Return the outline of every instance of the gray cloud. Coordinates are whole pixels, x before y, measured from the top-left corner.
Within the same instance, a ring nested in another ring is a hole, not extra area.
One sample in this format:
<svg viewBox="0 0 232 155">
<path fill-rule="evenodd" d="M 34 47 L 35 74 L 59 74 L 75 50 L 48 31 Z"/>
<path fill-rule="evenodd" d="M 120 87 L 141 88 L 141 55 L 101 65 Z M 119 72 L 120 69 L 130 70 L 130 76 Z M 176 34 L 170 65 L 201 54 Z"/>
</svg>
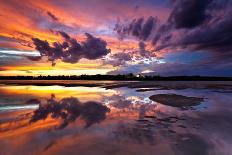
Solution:
<svg viewBox="0 0 232 155">
<path fill-rule="evenodd" d="M 232 29 L 231 31 L 232 21 L 231 13 L 232 4 L 230 1 L 224 0 L 220 1 L 212 0 L 207 0 L 199 1 L 193 0 L 189 1 L 183 0 L 175 0 L 173 9 L 167 22 L 161 25 L 154 34 L 152 42 L 156 51 L 167 49 L 172 50 L 179 49 L 191 51 L 198 51 L 202 50 L 207 52 L 211 55 L 211 59 L 206 61 L 211 61 L 211 63 L 217 63 L 221 62 L 225 63 L 231 61 L 230 57 L 232 56 Z"/>
<path fill-rule="evenodd" d="M 193 45 L 195 49 L 199 50 L 203 49 L 212 51 L 217 54 L 218 57 L 222 56 L 225 58 L 229 56 L 232 56 L 232 28 L 231 30 L 232 24 L 232 19 L 231 15 L 232 11 L 229 11 L 228 13 L 224 15 L 223 19 L 214 23 L 213 24 L 206 27 L 200 27 L 194 30 L 183 36 L 183 40 L 182 38 L 178 43 L 182 46 L 186 46 Z"/>
<path fill-rule="evenodd" d="M 206 10 L 209 5 L 213 0 L 174 0 L 174 7 L 171 13 L 168 21 L 174 24 L 175 28 L 192 28 L 201 24 L 206 20 L 208 15 L 207 16 Z"/>
<path fill-rule="evenodd" d="M 124 52 L 114 53 L 116 54 L 111 54 L 107 60 L 106 58 L 103 62 L 103 64 L 110 64 L 115 67 L 117 66 L 121 66 L 126 65 L 127 62 L 132 61 L 132 54 L 130 53 L 126 53 L 126 51 L 122 51 Z"/>
<path fill-rule="evenodd" d="M 84 58 L 92 60 L 97 59 L 110 53 L 110 49 L 107 49 L 107 43 L 103 40 L 101 38 L 97 38 L 87 33 L 85 34 L 86 36 L 86 40 L 79 44 L 75 38 L 71 38 L 67 33 L 59 31 L 58 33 L 64 38 L 64 42 L 60 43 L 61 42 L 55 42 L 51 45 L 46 41 L 41 40 L 37 38 L 32 38 L 33 44 L 34 42 L 35 47 L 40 53 L 41 57 L 47 57 L 49 61 L 51 61 L 53 66 L 54 64 L 55 66 L 55 61 L 59 59 L 64 62 L 71 63 L 76 63 L 82 58 Z M 31 60 L 35 60 L 36 61 L 41 59 L 39 58 L 30 58 Z"/>
<path fill-rule="evenodd" d="M 151 16 L 149 18 L 145 19 L 143 18 L 135 19 L 131 22 L 127 24 L 120 23 L 120 21 L 116 24 L 114 29 L 120 37 L 122 39 L 127 36 L 130 35 L 135 37 L 141 40 L 146 41 L 148 39 L 152 32 L 156 27 L 157 21 L 157 19 Z"/>
<path fill-rule="evenodd" d="M 138 45 L 138 49 L 136 50 L 128 51 L 124 50 L 124 51 L 112 54 L 111 53 L 107 59 L 106 57 L 103 61 L 103 64 L 110 64 L 114 66 L 114 67 L 121 66 L 125 66 L 129 63 L 133 62 L 136 63 L 140 63 L 145 59 L 149 59 L 157 57 L 154 53 L 148 50 L 146 50 L 146 45 L 145 43 L 141 41 Z"/>
<path fill-rule="evenodd" d="M 172 9 L 166 22 L 158 24 L 157 19 L 149 26 L 144 23 L 151 23 L 152 19 L 146 20 L 142 18 L 135 19 L 128 24 L 123 23 L 119 21 L 115 26 L 115 30 L 120 37 L 123 38 L 127 36 L 133 36 L 137 38 L 141 41 L 139 44 L 139 48 L 137 52 L 130 52 L 130 56 L 132 60 L 141 57 L 142 59 L 152 57 L 151 53 L 154 53 L 160 51 L 170 51 L 174 52 L 181 51 L 188 51 L 192 52 L 199 51 L 206 52 L 207 59 L 195 62 L 192 64 L 186 64 L 181 62 L 171 63 L 168 62 L 160 64 L 156 62 L 147 64 L 141 63 L 136 64 L 122 63 L 121 67 L 108 74 L 115 74 L 140 73 L 146 70 L 154 70 L 153 74 L 170 75 L 217 75 L 221 76 L 224 74 L 231 76 L 231 72 L 227 69 L 231 67 L 232 45 L 232 15 L 232 0 L 201 0 L 203 1 L 195 0 L 172 0 Z M 144 44 L 151 40 L 155 52 L 147 53 L 144 47 Z M 144 31 L 144 27 L 150 27 L 148 31 Z M 120 64 L 119 62 L 114 64 Z"/>
</svg>

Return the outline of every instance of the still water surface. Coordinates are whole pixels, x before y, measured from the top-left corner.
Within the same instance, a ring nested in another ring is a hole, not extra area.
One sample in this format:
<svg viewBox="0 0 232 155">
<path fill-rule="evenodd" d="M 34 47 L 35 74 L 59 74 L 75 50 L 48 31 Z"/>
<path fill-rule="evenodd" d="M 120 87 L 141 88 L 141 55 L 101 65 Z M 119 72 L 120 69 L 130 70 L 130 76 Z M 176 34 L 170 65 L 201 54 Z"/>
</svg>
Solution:
<svg viewBox="0 0 232 155">
<path fill-rule="evenodd" d="M 206 154 L 219 155 L 228 155 L 232 154 L 232 104 L 232 93 L 206 89 L 200 89 L 162 90 L 138 91 L 134 88 L 122 87 L 106 89 L 105 85 L 111 85 L 117 83 L 112 81 L 104 82 L 99 85 L 83 85 L 94 83 L 90 81 L 81 82 L 81 86 L 64 85 L 60 85 L 61 81 L 57 81 L 51 85 L 33 85 L 33 83 L 21 84 L 0 84 L 0 155 L 23 154 L 75 154 L 90 155 L 94 154 L 103 155 L 115 154 L 119 155 L 134 154 L 152 155 L 156 154 L 175 155 L 202 155 Z M 156 94 L 174 94 L 195 97 L 204 98 L 200 105 L 185 109 L 166 105 L 150 100 L 149 97 Z"/>
</svg>

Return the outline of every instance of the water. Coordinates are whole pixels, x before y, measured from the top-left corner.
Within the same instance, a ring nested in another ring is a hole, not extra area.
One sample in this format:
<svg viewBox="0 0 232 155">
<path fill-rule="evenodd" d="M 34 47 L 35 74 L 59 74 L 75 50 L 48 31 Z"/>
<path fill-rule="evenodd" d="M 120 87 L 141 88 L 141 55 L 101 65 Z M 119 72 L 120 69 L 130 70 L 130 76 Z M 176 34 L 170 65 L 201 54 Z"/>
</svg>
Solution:
<svg viewBox="0 0 232 155">
<path fill-rule="evenodd" d="M 94 154 L 105 155 L 112 154 L 141 154 L 145 155 L 162 154 L 194 155 L 198 154 L 227 155 L 232 154 L 231 143 L 232 145 L 232 137 L 231 133 L 232 125 L 232 95 L 231 91 L 218 89 L 197 89 L 189 88 L 177 90 L 171 89 L 167 90 L 161 89 L 146 91 L 135 91 L 139 88 L 117 87 L 105 87 L 118 84 L 118 82 L 111 81 L 106 82 L 78 81 L 53 81 L 53 83 L 46 81 L 42 84 L 35 84 L 34 80 L 24 83 L 16 84 L 17 82 L 10 83 L 0 85 L 0 154 L 79 154 L 89 155 Z M 186 109 L 169 106 L 150 100 L 149 97 L 156 94 L 171 94 L 203 98 L 205 99 L 200 105 L 194 106 Z"/>
</svg>

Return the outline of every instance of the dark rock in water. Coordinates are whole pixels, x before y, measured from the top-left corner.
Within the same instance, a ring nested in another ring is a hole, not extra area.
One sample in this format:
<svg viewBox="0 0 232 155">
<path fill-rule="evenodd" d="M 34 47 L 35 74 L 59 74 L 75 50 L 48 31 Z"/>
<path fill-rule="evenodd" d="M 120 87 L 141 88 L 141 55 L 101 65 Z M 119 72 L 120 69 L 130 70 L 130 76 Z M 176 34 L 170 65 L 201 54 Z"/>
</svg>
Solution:
<svg viewBox="0 0 232 155">
<path fill-rule="evenodd" d="M 174 107 L 178 107 L 182 108 L 187 107 L 196 106 L 200 104 L 204 99 L 202 98 L 192 97 L 188 97 L 180 95 L 172 94 L 158 94 L 156 95 L 150 96 L 149 98 L 154 101 L 162 104 Z"/>
</svg>

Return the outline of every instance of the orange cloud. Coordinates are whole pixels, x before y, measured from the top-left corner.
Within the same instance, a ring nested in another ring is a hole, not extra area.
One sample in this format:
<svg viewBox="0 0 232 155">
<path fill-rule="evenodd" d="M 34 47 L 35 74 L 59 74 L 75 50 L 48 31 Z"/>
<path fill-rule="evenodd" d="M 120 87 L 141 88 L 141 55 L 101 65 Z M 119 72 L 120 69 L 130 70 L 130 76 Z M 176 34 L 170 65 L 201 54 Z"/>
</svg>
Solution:
<svg viewBox="0 0 232 155">
<path fill-rule="evenodd" d="M 35 51 L 31 38 L 35 37 L 42 40 L 46 40 L 50 43 L 62 40 L 61 36 L 57 34 L 57 31 L 64 31 L 74 38 L 75 38 L 80 42 L 86 39 L 83 33 L 87 32 L 101 38 L 107 42 L 107 47 L 111 49 L 112 53 L 122 52 L 124 50 L 134 50 L 138 49 L 138 41 L 134 38 L 130 38 L 123 41 L 119 40 L 113 30 L 114 25 L 119 17 L 122 20 L 131 20 L 136 17 L 159 16 L 163 20 L 167 19 L 168 13 L 167 8 L 163 8 L 159 6 L 155 7 L 145 3 L 144 6 L 136 10 L 135 11 L 135 6 L 130 3 L 118 3 L 115 1 L 106 1 L 102 0 L 96 1 L 75 1 L 71 0 L 69 1 L 25 0 L 23 3 L 19 0 L 0 1 L 0 49 L 9 49 L 25 51 Z M 95 61 L 86 61 L 86 65 L 80 64 L 79 65 L 73 64 L 60 63 L 59 67 L 53 68 L 44 60 L 40 62 L 35 62 L 27 60 L 23 65 L 12 62 L 12 65 L 9 64 L 1 66 L 0 75 L 30 75 L 31 72 L 34 75 L 49 75 L 47 74 L 55 75 L 59 73 L 62 74 L 87 74 L 91 71 L 91 74 L 100 73 L 104 74 L 113 69 L 111 65 L 103 66 Z M 65 72 L 65 70 L 69 70 L 69 72 Z"/>
</svg>

